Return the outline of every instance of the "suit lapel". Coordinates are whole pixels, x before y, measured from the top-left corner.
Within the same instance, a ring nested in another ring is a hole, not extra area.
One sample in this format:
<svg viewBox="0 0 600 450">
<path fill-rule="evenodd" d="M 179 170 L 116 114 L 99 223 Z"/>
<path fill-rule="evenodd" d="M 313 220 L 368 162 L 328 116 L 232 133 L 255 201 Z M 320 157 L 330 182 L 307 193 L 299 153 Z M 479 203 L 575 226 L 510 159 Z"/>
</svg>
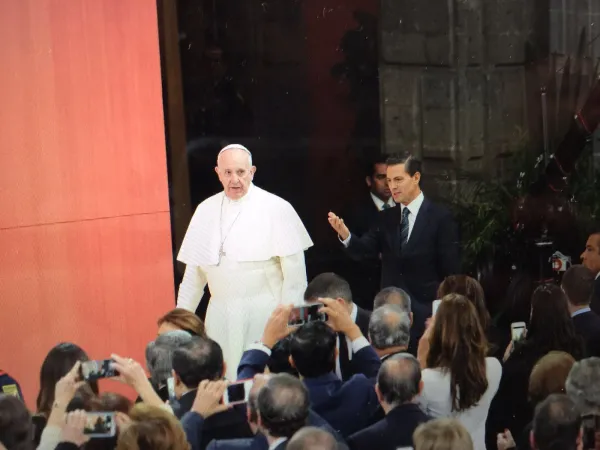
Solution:
<svg viewBox="0 0 600 450">
<path fill-rule="evenodd" d="M 418 244 L 419 240 L 424 228 L 428 226 L 427 215 L 427 211 L 430 205 L 430 204 L 427 198 L 424 198 L 423 202 L 419 210 L 414 224 L 408 240 L 402 252 L 404 254 L 411 251 Z"/>
</svg>

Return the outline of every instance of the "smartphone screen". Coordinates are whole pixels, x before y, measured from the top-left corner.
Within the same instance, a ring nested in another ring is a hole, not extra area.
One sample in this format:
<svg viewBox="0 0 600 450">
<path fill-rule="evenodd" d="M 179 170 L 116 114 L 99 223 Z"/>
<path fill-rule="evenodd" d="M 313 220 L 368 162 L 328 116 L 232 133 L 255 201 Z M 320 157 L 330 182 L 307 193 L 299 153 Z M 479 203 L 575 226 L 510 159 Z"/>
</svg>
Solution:
<svg viewBox="0 0 600 450">
<path fill-rule="evenodd" d="M 246 380 L 239 382 L 235 383 L 228 386 L 223 398 L 223 403 L 235 405 L 236 404 L 247 403 L 251 388 L 252 388 L 253 384 L 253 380 Z"/>
<path fill-rule="evenodd" d="M 86 416 L 86 423 L 83 431 L 86 436 L 93 437 L 115 437 L 116 425 L 114 412 L 89 412 Z"/>
<path fill-rule="evenodd" d="M 511 324 L 511 337 L 514 342 L 519 341 L 522 337 L 525 330 L 525 323 L 523 322 L 516 322 Z"/>
<path fill-rule="evenodd" d="M 328 319 L 327 315 L 318 311 L 325 305 L 318 303 L 314 303 L 316 304 L 306 305 L 294 308 L 291 313 L 288 323 L 289 326 L 299 326 L 310 322 L 317 321 L 321 321 L 326 322 Z"/>
<path fill-rule="evenodd" d="M 81 375 L 82 379 L 86 381 L 90 381 L 118 376 L 118 373 L 112 366 L 113 361 L 109 359 L 105 360 L 89 361 L 82 362 L 81 367 Z"/>
<path fill-rule="evenodd" d="M 438 308 L 441 303 L 442 300 L 438 299 L 436 300 L 434 300 L 432 306 L 432 316 L 435 316 L 436 313 Z"/>
</svg>

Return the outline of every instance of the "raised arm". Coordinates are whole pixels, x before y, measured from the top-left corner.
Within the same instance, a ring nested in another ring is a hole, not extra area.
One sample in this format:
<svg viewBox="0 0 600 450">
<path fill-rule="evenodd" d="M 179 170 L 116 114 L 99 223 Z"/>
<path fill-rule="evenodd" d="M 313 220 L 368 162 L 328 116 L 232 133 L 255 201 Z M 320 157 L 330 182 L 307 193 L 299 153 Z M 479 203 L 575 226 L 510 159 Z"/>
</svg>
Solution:
<svg viewBox="0 0 600 450">
<path fill-rule="evenodd" d="M 177 308 L 181 308 L 193 312 L 195 312 L 203 296 L 207 281 L 205 274 L 199 267 L 187 264 L 183 279 L 180 285 L 177 301 Z"/>
<path fill-rule="evenodd" d="M 328 214 L 328 220 L 331 226 L 338 234 L 338 238 L 347 250 L 347 252 L 351 258 L 359 261 L 367 259 L 377 258 L 380 253 L 380 227 L 379 222 L 366 233 L 361 236 L 354 236 L 345 224 L 343 219 L 331 212 Z"/>
</svg>

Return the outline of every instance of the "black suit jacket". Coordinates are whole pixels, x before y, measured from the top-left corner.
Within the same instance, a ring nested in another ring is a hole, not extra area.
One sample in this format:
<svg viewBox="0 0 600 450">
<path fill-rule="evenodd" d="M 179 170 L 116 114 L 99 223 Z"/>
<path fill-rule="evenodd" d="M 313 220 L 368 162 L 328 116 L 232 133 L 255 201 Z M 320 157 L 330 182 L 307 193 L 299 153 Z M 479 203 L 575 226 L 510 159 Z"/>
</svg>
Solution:
<svg viewBox="0 0 600 450">
<path fill-rule="evenodd" d="M 600 277 L 597 277 L 594 284 L 594 289 L 593 293 L 590 307 L 595 313 L 600 315 Z"/>
<path fill-rule="evenodd" d="M 586 356 L 590 357 L 593 356 L 600 357 L 600 316 L 591 310 L 587 312 L 575 315 L 572 320 L 576 331 L 581 335 L 585 342 L 586 350 Z"/>
<path fill-rule="evenodd" d="M 373 449 L 384 450 L 394 450 L 404 447 L 412 447 L 413 443 L 412 436 L 416 428 L 421 424 L 430 420 L 428 416 L 422 412 L 418 405 L 414 404 L 404 404 L 393 409 L 380 421 L 367 428 L 360 431 L 350 436 L 348 440 L 348 445 L 351 450 L 369 450 Z"/>
<path fill-rule="evenodd" d="M 369 324 L 371 315 L 371 311 L 368 311 L 362 308 L 357 305 L 357 315 L 355 323 L 356 323 L 364 336 L 367 337 L 368 335 Z"/>
<path fill-rule="evenodd" d="M 361 373 L 362 369 L 354 364 L 352 364 L 348 356 L 347 342 L 343 341 L 340 341 L 340 347 L 338 357 L 340 364 L 342 379 L 345 381 L 349 380 L 354 374 Z M 368 337 L 368 331 L 371 314 L 371 312 L 362 308 L 357 305 L 357 314 L 355 322 L 361 331 L 364 337 Z"/>
<path fill-rule="evenodd" d="M 234 408 L 212 415 L 203 422 L 203 428 L 200 430 L 201 436 L 198 440 L 199 444 L 198 450 L 204 450 L 213 439 L 253 438 L 254 436 L 248 424 L 245 413 L 245 408 Z M 177 417 L 181 419 L 183 415 L 191 410 L 196 394 L 196 390 L 192 390 L 183 395 L 179 400 L 179 408 L 176 413 Z"/>
<path fill-rule="evenodd" d="M 460 273 L 461 269 L 459 246 L 458 228 L 449 210 L 424 198 L 418 213 L 408 241 L 404 246 L 401 242 L 401 207 L 397 206 L 380 212 L 376 224 L 363 236 L 352 235 L 347 250 L 351 257 L 357 259 L 372 258 L 382 253 L 382 267 L 381 288 L 395 286 L 406 290 L 413 300 L 417 302 L 413 311 L 415 325 L 420 328 L 431 312 L 431 302 L 435 300 L 438 287 L 445 277 Z M 424 308 L 419 311 L 419 304 Z"/>
</svg>

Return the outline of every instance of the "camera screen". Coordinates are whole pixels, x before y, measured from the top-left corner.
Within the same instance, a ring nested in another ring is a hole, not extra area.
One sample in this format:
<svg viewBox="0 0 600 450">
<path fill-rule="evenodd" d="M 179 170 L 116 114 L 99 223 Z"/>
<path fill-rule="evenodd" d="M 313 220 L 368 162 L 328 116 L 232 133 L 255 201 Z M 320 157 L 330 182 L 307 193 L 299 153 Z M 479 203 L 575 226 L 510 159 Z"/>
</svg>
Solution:
<svg viewBox="0 0 600 450">
<path fill-rule="evenodd" d="M 100 360 L 96 361 L 86 361 L 81 364 L 81 375 L 84 380 L 94 380 L 113 377 L 118 375 L 118 373 L 115 369 L 111 367 L 112 360 Z"/>
<path fill-rule="evenodd" d="M 319 312 L 319 310 L 324 306 L 321 304 L 314 304 L 314 305 L 298 307 L 293 309 L 289 320 L 288 324 L 292 326 L 301 325 L 311 322 L 316 321 L 328 321 L 327 315 Z"/>
<path fill-rule="evenodd" d="M 86 419 L 86 423 L 84 429 L 84 434 L 91 435 L 112 435 L 114 427 L 113 428 L 114 414 L 110 413 L 106 413 L 88 413 Z"/>
<path fill-rule="evenodd" d="M 245 402 L 246 396 L 245 387 L 245 383 L 236 383 L 238 384 L 233 384 L 227 387 L 228 402 L 230 403 Z"/>
</svg>

